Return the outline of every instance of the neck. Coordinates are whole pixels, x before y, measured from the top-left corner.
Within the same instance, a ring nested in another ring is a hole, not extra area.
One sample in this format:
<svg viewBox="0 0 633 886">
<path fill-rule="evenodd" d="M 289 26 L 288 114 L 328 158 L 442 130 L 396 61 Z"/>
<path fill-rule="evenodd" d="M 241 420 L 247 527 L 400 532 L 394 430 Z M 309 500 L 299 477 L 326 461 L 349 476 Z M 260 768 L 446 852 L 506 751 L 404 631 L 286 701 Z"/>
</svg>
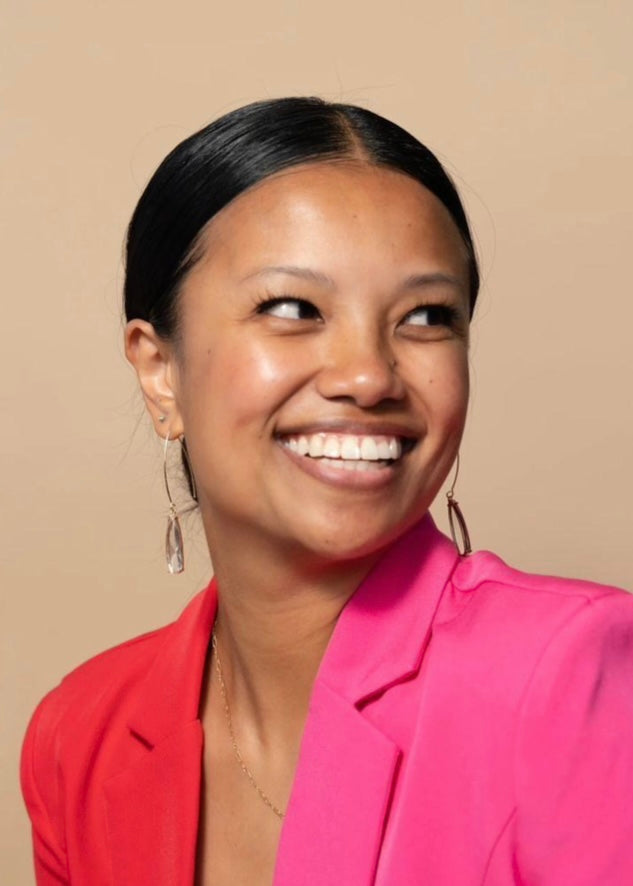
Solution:
<svg viewBox="0 0 633 886">
<path fill-rule="evenodd" d="M 220 552 L 213 557 L 218 589 L 218 609 L 215 631 L 232 714 L 259 744 L 264 747 L 291 748 L 297 744 L 305 723 L 312 686 L 325 650 L 342 609 L 378 556 L 319 570 L 273 551 L 269 543 L 258 548 L 252 539 L 247 545 L 242 538 L 238 547 L 226 539 L 209 547 Z"/>
</svg>

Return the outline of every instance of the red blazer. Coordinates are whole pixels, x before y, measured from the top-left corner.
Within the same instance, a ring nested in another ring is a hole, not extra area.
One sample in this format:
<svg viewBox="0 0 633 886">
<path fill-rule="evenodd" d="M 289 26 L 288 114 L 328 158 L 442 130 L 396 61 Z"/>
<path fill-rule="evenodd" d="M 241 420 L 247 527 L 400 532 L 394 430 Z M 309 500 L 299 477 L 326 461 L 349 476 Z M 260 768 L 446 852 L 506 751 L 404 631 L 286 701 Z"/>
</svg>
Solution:
<svg viewBox="0 0 633 886">
<path fill-rule="evenodd" d="M 274 886 L 512 886 L 631 886 L 633 882 L 633 597 L 608 587 L 521 574 L 486 552 L 461 560 L 428 518 L 391 547 L 343 610 L 315 682 L 291 799 L 283 825 Z M 22 766 L 23 791 L 32 821 L 38 884 L 85 886 L 191 886 L 194 876 L 203 733 L 198 714 L 202 674 L 216 607 L 214 584 L 191 601 L 177 622 L 103 653 L 71 673 L 38 707 L 26 735 Z"/>
</svg>

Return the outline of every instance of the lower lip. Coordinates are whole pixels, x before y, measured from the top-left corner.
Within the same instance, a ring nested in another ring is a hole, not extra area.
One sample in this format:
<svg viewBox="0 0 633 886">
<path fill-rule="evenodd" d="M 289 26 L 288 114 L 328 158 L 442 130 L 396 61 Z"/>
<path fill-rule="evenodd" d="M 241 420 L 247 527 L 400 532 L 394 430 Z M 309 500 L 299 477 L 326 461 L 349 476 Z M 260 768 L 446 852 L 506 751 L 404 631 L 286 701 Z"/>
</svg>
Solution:
<svg viewBox="0 0 633 886">
<path fill-rule="evenodd" d="M 307 456 L 299 455 L 279 441 L 279 446 L 286 456 L 304 472 L 329 485 L 343 488 L 361 490 L 373 490 L 382 488 L 389 484 L 397 473 L 401 460 L 366 470 L 350 470 L 340 467 L 334 467 L 324 460 Z"/>
</svg>

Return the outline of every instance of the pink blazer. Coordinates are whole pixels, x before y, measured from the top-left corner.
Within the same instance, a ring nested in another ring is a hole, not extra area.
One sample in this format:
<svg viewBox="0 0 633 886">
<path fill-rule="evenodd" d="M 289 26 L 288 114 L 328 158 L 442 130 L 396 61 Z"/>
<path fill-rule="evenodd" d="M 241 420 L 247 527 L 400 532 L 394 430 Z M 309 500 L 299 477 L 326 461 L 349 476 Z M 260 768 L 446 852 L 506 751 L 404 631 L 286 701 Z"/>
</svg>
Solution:
<svg viewBox="0 0 633 886">
<path fill-rule="evenodd" d="M 519 573 L 488 552 L 461 560 L 428 517 L 390 548 L 344 609 L 327 650 L 314 687 L 292 794 L 283 826 L 274 886 L 617 886 L 633 885 L 633 597 L 614 588 Z M 85 886 L 191 886 L 194 876 L 203 732 L 197 717 L 202 673 L 215 611 L 214 583 L 194 598 L 175 623 L 103 653 L 75 670 L 42 701 L 29 726 L 22 757 L 23 791 L 32 821 L 38 884 Z"/>
</svg>

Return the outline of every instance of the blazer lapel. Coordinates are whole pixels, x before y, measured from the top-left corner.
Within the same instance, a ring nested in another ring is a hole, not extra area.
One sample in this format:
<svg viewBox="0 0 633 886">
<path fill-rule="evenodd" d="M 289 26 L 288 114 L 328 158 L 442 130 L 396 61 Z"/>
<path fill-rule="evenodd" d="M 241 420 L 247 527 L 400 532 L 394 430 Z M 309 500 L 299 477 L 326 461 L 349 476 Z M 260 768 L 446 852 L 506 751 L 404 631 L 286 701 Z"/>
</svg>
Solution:
<svg viewBox="0 0 633 886">
<path fill-rule="evenodd" d="M 450 576 L 459 559 L 455 549 L 427 517 L 391 547 L 356 592 L 342 612 L 322 662 L 312 694 L 295 781 L 282 832 L 274 881 L 275 886 L 331 886 L 334 882 L 367 886 L 373 884 L 402 754 L 401 749 L 362 713 L 381 694 L 417 673 L 430 638 L 434 616 Z"/>
<path fill-rule="evenodd" d="M 113 883 L 119 886 L 136 886 L 145 882 L 157 886 L 188 886 L 193 883 L 195 866 L 202 745 L 204 741 L 200 721 L 192 721 L 146 753 L 137 764 L 109 780 L 105 786 L 106 813 L 112 865 Z"/>
<path fill-rule="evenodd" d="M 336 883 L 369 886 L 373 881 L 394 780 L 400 757 L 400 750 L 356 710 L 324 684 L 318 683 L 313 692 L 308 720 L 302 743 L 301 756 L 281 836 L 274 881 L 275 886 L 331 886 Z"/>
<path fill-rule="evenodd" d="M 202 763 L 203 731 L 198 716 L 201 683 L 215 611 L 215 587 L 213 583 L 208 589 L 195 597 L 177 621 L 166 629 L 166 639 L 139 693 L 140 702 L 129 722 L 129 731 L 125 737 L 123 754 L 129 763 L 104 783 L 104 796 L 113 881 L 118 886 L 137 886 L 141 883 L 150 883 L 154 886 L 190 886 L 194 880 Z"/>
</svg>

